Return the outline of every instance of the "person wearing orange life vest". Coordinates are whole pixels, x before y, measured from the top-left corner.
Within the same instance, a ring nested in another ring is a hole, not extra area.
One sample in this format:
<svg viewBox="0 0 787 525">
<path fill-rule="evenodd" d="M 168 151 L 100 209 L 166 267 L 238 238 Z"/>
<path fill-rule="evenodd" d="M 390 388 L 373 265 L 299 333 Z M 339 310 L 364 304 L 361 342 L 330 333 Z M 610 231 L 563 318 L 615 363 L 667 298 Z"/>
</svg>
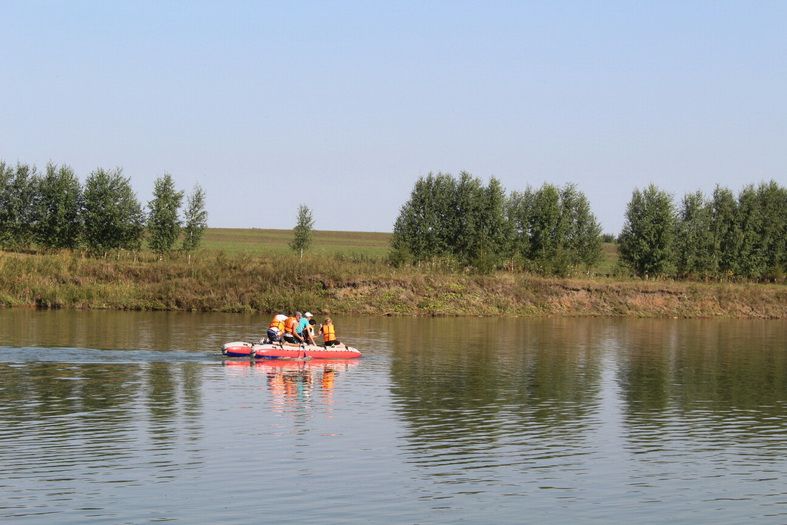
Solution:
<svg viewBox="0 0 787 525">
<path fill-rule="evenodd" d="M 282 314 L 278 314 L 273 317 L 270 323 L 266 333 L 267 338 L 269 342 L 281 342 L 283 335 L 285 331 L 285 323 L 287 316 Z"/>
<path fill-rule="evenodd" d="M 326 318 L 320 329 L 320 333 L 322 334 L 324 346 L 327 347 L 337 345 L 342 343 L 336 338 L 335 328 L 332 322 L 331 318 Z"/>
<path fill-rule="evenodd" d="M 297 327 L 302 316 L 301 312 L 296 312 L 295 316 L 291 316 L 286 319 L 284 325 L 284 331 L 283 340 L 288 343 L 295 344 L 303 344 L 303 339 L 297 332 Z"/>
</svg>

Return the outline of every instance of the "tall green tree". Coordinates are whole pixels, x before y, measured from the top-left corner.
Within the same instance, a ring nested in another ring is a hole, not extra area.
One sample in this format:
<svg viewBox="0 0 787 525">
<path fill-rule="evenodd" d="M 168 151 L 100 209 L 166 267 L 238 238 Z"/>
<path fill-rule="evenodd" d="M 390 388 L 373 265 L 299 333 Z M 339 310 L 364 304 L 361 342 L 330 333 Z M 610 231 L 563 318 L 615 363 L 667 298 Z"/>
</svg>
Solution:
<svg viewBox="0 0 787 525">
<path fill-rule="evenodd" d="M 651 183 L 644 191 L 635 190 L 626 210 L 624 226 L 620 236 L 620 253 L 621 261 L 628 266 L 640 277 L 647 277 L 672 274 L 674 266 L 675 211 L 671 196 Z"/>
<path fill-rule="evenodd" d="M 174 181 L 170 174 L 165 174 L 155 180 L 154 185 L 153 199 L 148 204 L 149 212 L 147 225 L 149 233 L 148 243 L 151 250 L 160 255 L 169 253 L 172 249 L 179 236 L 180 227 L 179 211 L 184 193 L 175 189 Z"/>
<path fill-rule="evenodd" d="M 402 207 L 394 227 L 392 246 L 394 259 L 401 260 L 411 259 L 417 262 L 437 258 L 445 258 L 482 271 L 488 271 L 498 266 L 512 251 L 511 232 L 506 215 L 507 201 L 504 189 L 497 179 L 492 178 L 487 186 L 467 172 L 461 172 L 458 178 L 440 173 L 420 178 L 416 183 L 409 199 Z"/>
<path fill-rule="evenodd" d="M 715 244 L 712 225 L 712 206 L 706 202 L 701 191 L 684 195 L 678 215 L 676 227 L 675 252 L 675 258 L 677 275 L 684 278 L 706 278 L 717 274 L 717 265 L 715 253 Z"/>
<path fill-rule="evenodd" d="M 443 244 L 450 247 L 448 254 L 455 256 L 465 265 L 470 265 L 484 248 L 483 247 L 487 240 L 482 237 L 480 232 L 481 210 L 483 203 L 483 187 L 481 181 L 466 172 L 461 172 L 459 178 L 453 186 L 452 190 L 438 195 L 446 197 L 448 208 L 440 213 L 441 224 L 438 229 L 438 234 L 446 238 Z"/>
<path fill-rule="evenodd" d="M 602 235 L 601 227 L 592 211 L 587 197 L 572 184 L 568 184 L 561 192 L 561 202 L 564 215 L 563 222 L 567 224 L 566 242 L 568 251 L 571 255 L 570 264 L 574 266 L 583 265 L 587 271 L 600 260 L 601 255 Z"/>
<path fill-rule="evenodd" d="M 742 236 L 737 221 L 737 200 L 730 190 L 717 185 L 712 196 L 710 206 L 710 225 L 712 241 L 711 267 L 718 278 L 731 278 L 738 274 L 738 258 Z"/>
<path fill-rule="evenodd" d="M 10 205 L 10 188 L 11 182 L 14 176 L 14 169 L 1 160 L 0 163 L 0 248 L 10 248 L 13 236 L 11 226 L 15 219 L 13 215 L 13 209 Z"/>
<path fill-rule="evenodd" d="M 435 176 L 431 173 L 424 177 L 419 178 L 412 191 L 409 199 L 401 208 L 395 224 L 392 239 L 392 247 L 399 257 L 416 261 L 422 261 L 451 254 L 453 242 L 457 231 L 455 206 L 456 182 L 451 175 L 439 173 Z"/>
<path fill-rule="evenodd" d="M 392 246 L 394 254 L 417 261 L 443 256 L 480 271 L 490 271 L 514 257 L 542 273 L 565 273 L 580 264 L 593 265 L 600 255 L 600 229 L 585 196 L 570 184 L 563 189 L 547 184 L 535 192 L 529 188 L 524 192 L 507 196 L 500 182 L 492 177 L 487 185 L 463 171 L 457 179 L 447 174 L 429 175 L 417 181 L 409 200 L 402 208 L 395 224 Z"/>
<path fill-rule="evenodd" d="M 512 194 L 512 202 L 516 202 L 517 211 L 513 216 L 515 237 L 527 236 L 528 238 L 515 241 L 521 246 L 527 247 L 523 254 L 536 271 L 551 274 L 566 275 L 573 269 L 583 265 L 587 270 L 599 260 L 601 249 L 601 228 L 591 210 L 587 197 L 572 184 L 568 184 L 562 188 L 549 184 L 545 184 L 535 192 L 529 189 L 523 194 Z"/>
<path fill-rule="evenodd" d="M 207 227 L 207 212 L 205 208 L 205 192 L 201 186 L 195 185 L 194 189 L 187 199 L 187 204 L 184 216 L 184 223 L 182 249 L 189 253 L 195 250 L 200 244 L 204 231 Z"/>
<path fill-rule="evenodd" d="M 781 187 L 774 181 L 759 184 L 757 191 L 757 198 L 761 212 L 764 218 L 759 236 L 761 241 L 765 262 L 764 277 L 769 280 L 775 280 L 783 277 L 787 271 L 787 189 Z"/>
<path fill-rule="evenodd" d="M 36 231 L 36 239 L 42 246 L 53 249 L 74 249 L 78 246 L 82 228 L 80 209 L 82 196 L 80 183 L 72 169 L 67 166 L 57 166 L 51 163 L 47 166 L 45 175 L 41 177 L 38 188 L 39 198 L 37 204 L 38 217 Z"/>
<path fill-rule="evenodd" d="M 99 168 L 89 175 L 85 184 L 82 213 L 84 224 L 84 240 L 89 250 L 96 254 L 105 254 L 114 249 L 139 249 L 145 225 L 144 213 L 130 185 L 129 179 L 122 176 L 120 168 L 109 171 Z"/>
<path fill-rule="evenodd" d="M 753 185 L 747 185 L 740 193 L 738 197 L 737 216 L 737 224 L 740 230 L 740 241 L 737 262 L 738 275 L 747 279 L 758 280 L 764 276 L 767 264 L 764 234 L 765 224 L 767 220 L 757 191 Z"/>
<path fill-rule="evenodd" d="M 37 216 L 38 184 L 39 179 L 35 168 L 25 164 L 17 164 L 15 169 L 0 162 L 0 246 L 11 249 L 28 249 L 35 237 Z"/>
<path fill-rule="evenodd" d="M 537 270 L 543 273 L 551 273 L 555 271 L 563 273 L 568 265 L 565 256 L 565 237 L 567 229 L 561 204 L 560 190 L 552 184 L 545 184 L 535 192 L 529 228 L 531 237 L 529 258 L 533 261 Z"/>
<path fill-rule="evenodd" d="M 290 244 L 291 249 L 299 253 L 302 260 L 304 251 L 310 247 L 312 239 L 312 231 L 314 223 L 311 210 L 306 205 L 299 205 L 296 223 L 294 230 L 294 236 L 293 240 Z"/>
<path fill-rule="evenodd" d="M 532 215 L 534 211 L 534 204 L 535 194 L 532 188 L 528 187 L 522 192 L 512 192 L 507 201 L 506 208 L 506 217 L 511 234 L 512 251 L 514 255 L 523 261 L 530 257 L 531 249 L 531 237 L 530 226 L 532 222 Z"/>
<path fill-rule="evenodd" d="M 479 214 L 478 228 L 481 236 L 484 241 L 475 255 L 474 266 L 481 270 L 491 270 L 513 254 L 513 228 L 506 215 L 507 198 L 505 190 L 498 179 L 492 177 L 487 186 L 483 189 L 482 204 Z"/>
</svg>

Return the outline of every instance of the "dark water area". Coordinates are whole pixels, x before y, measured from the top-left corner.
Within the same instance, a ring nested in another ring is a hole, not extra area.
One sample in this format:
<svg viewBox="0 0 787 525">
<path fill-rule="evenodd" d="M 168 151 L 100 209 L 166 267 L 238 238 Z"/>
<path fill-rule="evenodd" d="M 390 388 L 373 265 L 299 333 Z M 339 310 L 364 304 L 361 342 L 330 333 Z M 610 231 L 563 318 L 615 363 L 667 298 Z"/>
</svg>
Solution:
<svg viewBox="0 0 787 525">
<path fill-rule="evenodd" d="M 223 342 L 259 337 L 268 319 L 257 316 L 210 314 L 0 310 L 0 523 L 569 523 L 787 523 L 787 324 L 783 321 L 676 320 L 335 318 L 338 337 L 363 350 L 364 358 L 354 362 L 303 361 L 262 363 L 223 360 L 218 350 Z"/>
</svg>

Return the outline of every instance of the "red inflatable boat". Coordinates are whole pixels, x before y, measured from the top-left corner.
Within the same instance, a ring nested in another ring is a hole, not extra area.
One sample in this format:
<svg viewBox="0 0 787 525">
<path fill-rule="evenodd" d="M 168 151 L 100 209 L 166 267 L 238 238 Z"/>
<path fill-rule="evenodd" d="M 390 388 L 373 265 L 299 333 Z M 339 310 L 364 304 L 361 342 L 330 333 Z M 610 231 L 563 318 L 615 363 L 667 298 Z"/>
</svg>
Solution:
<svg viewBox="0 0 787 525">
<path fill-rule="evenodd" d="M 228 357 L 245 357 L 259 359 L 352 359 L 361 357 L 361 352 L 354 348 L 341 344 L 331 347 L 324 347 L 313 345 L 297 345 L 285 343 L 263 344 L 236 341 L 224 344 L 222 348 L 222 354 Z"/>
</svg>

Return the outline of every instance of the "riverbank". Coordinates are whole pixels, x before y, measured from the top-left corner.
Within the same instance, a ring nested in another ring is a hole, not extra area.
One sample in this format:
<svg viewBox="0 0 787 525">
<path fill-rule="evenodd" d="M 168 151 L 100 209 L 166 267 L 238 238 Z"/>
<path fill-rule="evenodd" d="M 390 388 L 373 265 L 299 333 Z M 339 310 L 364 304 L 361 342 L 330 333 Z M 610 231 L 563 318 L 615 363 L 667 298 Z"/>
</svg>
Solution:
<svg viewBox="0 0 787 525">
<path fill-rule="evenodd" d="M 272 312 L 306 308 L 318 313 L 382 315 L 580 316 L 787 319 L 787 287 L 779 285 L 622 280 L 607 278 L 579 279 L 546 278 L 528 274 L 500 272 L 488 276 L 414 268 L 396 269 L 377 259 L 361 257 L 305 257 L 303 261 L 292 255 L 247 256 L 204 253 L 190 262 L 186 257 L 163 261 L 126 254 L 110 259 L 93 259 L 70 253 L 33 255 L 0 252 L 0 305 L 7 307 L 234 312 Z"/>
</svg>

